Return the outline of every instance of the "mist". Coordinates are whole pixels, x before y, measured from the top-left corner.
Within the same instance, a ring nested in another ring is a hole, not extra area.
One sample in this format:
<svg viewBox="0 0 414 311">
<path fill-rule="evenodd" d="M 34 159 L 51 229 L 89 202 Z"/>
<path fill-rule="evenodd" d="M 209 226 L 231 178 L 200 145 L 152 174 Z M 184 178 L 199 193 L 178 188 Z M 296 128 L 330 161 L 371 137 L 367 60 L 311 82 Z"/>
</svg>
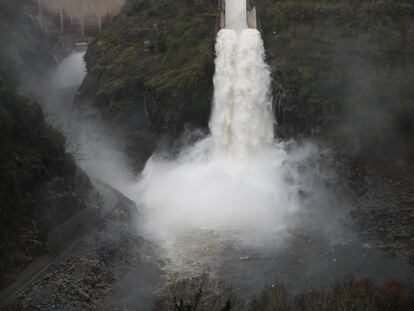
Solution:
<svg viewBox="0 0 414 311">
<path fill-rule="evenodd" d="M 337 183 L 335 175 L 323 162 L 328 152 L 309 142 L 302 143 L 274 140 L 270 93 L 270 75 L 264 60 L 263 44 L 257 32 L 247 32 L 243 41 L 246 45 L 240 47 L 238 58 L 248 60 L 240 63 L 237 75 L 249 76 L 244 70 L 250 71 L 249 66 L 256 66 L 256 73 L 250 77 L 251 81 L 239 81 L 233 88 L 245 97 L 234 98 L 235 107 L 241 108 L 237 113 L 231 109 L 223 113 L 233 102 L 231 91 L 232 80 L 237 80 L 236 76 L 227 77 L 226 60 L 238 48 L 237 39 L 232 32 L 222 32 L 218 39 L 218 57 L 216 62 L 221 62 L 215 77 L 215 108 L 210 125 L 212 134 L 182 148 L 178 155 L 172 155 L 167 151 L 157 152 L 152 156 L 139 176 L 134 174 L 121 142 L 93 108 L 80 103 L 74 104 L 76 93 L 86 74 L 83 52 L 73 52 L 54 68 L 49 73 L 43 80 L 33 79 L 31 89 L 40 98 L 48 121 L 63 132 L 67 140 L 67 149 L 75 158 L 80 167 L 92 178 L 110 185 L 125 195 L 146 211 L 145 220 L 140 221 L 139 228 L 148 237 L 158 241 L 193 230 L 209 230 L 229 232 L 244 244 L 263 244 L 267 239 L 281 244 L 287 231 L 302 227 L 306 224 L 332 235 L 337 225 L 347 214 L 348 203 L 329 187 Z M 234 125 L 235 137 L 229 136 L 226 127 L 230 127 L 229 118 L 233 114 L 236 119 Z M 243 107 L 255 107 L 257 102 L 262 102 L 264 110 L 257 106 L 255 113 Z M 321 220 L 317 217 L 329 218 L 325 227 L 315 225 Z M 235 104 L 241 100 L 249 102 L 247 106 Z M 235 46 L 228 45 L 230 39 Z M 253 54 L 246 57 L 248 50 Z M 193 141 L 190 137 L 183 141 Z"/>
<path fill-rule="evenodd" d="M 411 165 L 411 146 L 409 142 L 412 135 L 412 114 L 411 109 L 406 101 L 407 92 L 394 85 L 393 81 L 404 79 L 409 80 L 408 73 L 398 68 L 391 69 L 382 67 L 377 64 L 373 64 L 366 60 L 347 57 L 343 59 L 339 57 L 346 83 L 343 88 L 344 96 L 344 105 L 340 112 L 340 118 L 334 129 L 343 146 L 351 155 L 374 159 L 378 161 L 387 162 L 390 167 L 406 167 Z M 392 157 L 392 161 L 387 160 Z"/>
<path fill-rule="evenodd" d="M 144 217 L 137 226 L 144 236 L 158 244 L 162 255 L 166 261 L 164 270 L 175 279 L 200 275 L 207 272 L 216 277 L 225 279 L 244 295 L 255 294 L 257 289 L 273 282 L 276 275 L 283 281 L 296 283 L 294 288 L 298 289 L 307 282 L 298 282 L 298 276 L 288 266 L 294 260 L 305 260 L 304 269 L 311 271 L 319 271 L 320 266 L 314 263 L 326 255 L 326 250 L 351 240 L 353 235 L 345 230 L 349 209 L 349 203 L 343 194 L 336 175 L 329 165 L 329 151 L 320 148 L 312 142 L 283 141 L 274 137 L 273 130 L 274 124 L 270 92 L 271 78 L 265 59 L 263 43 L 259 31 L 250 29 L 239 30 L 239 24 L 235 22 L 236 30 L 226 29 L 220 31 L 217 36 L 214 84 L 215 88 L 210 126 L 210 132 L 197 141 L 184 146 L 178 154 L 162 150 L 156 151 L 146 164 L 139 178 L 133 200 L 144 210 Z M 332 266 L 332 273 L 339 277 L 343 272 Z M 326 278 L 317 285 L 328 285 Z M 182 141 L 192 141 L 191 137 L 183 137 Z M 270 265 L 275 259 L 280 263 L 276 266 Z M 268 269 L 268 273 L 263 276 L 263 271 Z"/>
<path fill-rule="evenodd" d="M 127 158 L 122 151 L 124 147 L 115 134 L 99 116 L 98 112 L 82 103 L 74 103 L 77 92 L 86 75 L 86 69 L 84 61 L 85 52 L 78 52 L 74 51 L 54 67 L 50 69 L 45 77 L 40 77 L 32 73 L 28 73 L 23 81 L 25 92 L 38 99 L 41 104 L 48 122 L 63 133 L 66 139 L 66 150 L 73 155 L 77 163 L 87 174 L 91 178 L 110 185 L 128 197 L 132 197 L 134 184 L 136 177 L 132 172 Z"/>
</svg>

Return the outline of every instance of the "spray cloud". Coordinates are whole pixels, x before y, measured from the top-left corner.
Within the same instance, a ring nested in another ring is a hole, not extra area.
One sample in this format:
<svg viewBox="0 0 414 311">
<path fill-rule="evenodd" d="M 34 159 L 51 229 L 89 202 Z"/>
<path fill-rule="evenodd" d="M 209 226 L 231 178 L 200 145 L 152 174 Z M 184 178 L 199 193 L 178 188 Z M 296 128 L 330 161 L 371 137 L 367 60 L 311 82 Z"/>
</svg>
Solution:
<svg viewBox="0 0 414 311">
<path fill-rule="evenodd" d="M 156 154 L 148 161 L 138 184 L 135 199 L 138 205 L 145 207 L 147 214 L 143 229 L 155 239 L 173 238 L 185 232 L 191 232 L 195 230 L 210 230 L 216 232 L 235 232 L 238 240 L 245 242 L 250 241 L 254 237 L 263 238 L 276 235 L 297 222 L 295 216 L 305 207 L 327 201 L 323 192 L 317 165 L 318 150 L 310 144 L 303 147 L 292 147 L 291 143 L 278 142 L 274 139 L 273 130 L 274 121 L 271 106 L 270 88 L 271 80 L 270 72 L 265 62 L 265 52 L 260 32 L 255 29 L 248 29 L 246 21 L 246 3 L 242 1 L 227 1 L 226 20 L 226 29 L 222 29 L 218 34 L 216 44 L 216 69 L 214 79 L 214 93 L 213 108 L 210 123 L 210 135 L 183 150 L 174 160 L 166 159 Z"/>
</svg>

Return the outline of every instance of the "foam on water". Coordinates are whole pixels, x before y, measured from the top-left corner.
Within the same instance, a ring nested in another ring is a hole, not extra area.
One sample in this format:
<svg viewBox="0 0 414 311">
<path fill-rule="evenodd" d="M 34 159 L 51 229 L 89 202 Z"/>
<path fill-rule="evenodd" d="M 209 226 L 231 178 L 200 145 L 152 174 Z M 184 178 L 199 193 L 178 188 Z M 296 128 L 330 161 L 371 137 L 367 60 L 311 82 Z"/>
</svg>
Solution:
<svg viewBox="0 0 414 311">
<path fill-rule="evenodd" d="M 269 148 L 273 141 L 273 123 L 270 93 L 270 86 L 271 82 L 270 73 L 264 61 L 264 48 L 260 33 L 254 29 L 245 29 L 239 34 L 233 30 L 224 29 L 218 33 L 216 47 L 216 72 L 214 78 L 214 103 L 210 127 L 215 146 L 217 152 L 227 153 L 230 157 L 248 158 L 253 154 L 257 154 Z"/>
<path fill-rule="evenodd" d="M 303 205 L 298 194 L 306 185 L 307 180 L 298 172 L 298 165 L 316 153 L 314 148 L 309 145 L 292 153 L 286 151 L 285 144 L 275 142 L 273 132 L 274 123 L 270 88 L 271 82 L 270 72 L 265 62 L 265 54 L 263 42 L 259 30 L 246 28 L 246 1 L 227 1 L 227 15 L 226 28 L 217 33 L 213 107 L 210 124 L 211 135 L 182 151 L 174 160 L 162 158 L 156 154 L 148 161 L 137 186 L 136 201 L 147 210 L 147 218 L 143 226 L 150 236 L 162 239 L 193 230 L 211 230 L 225 232 L 237 232 L 237 236 L 244 241 L 251 238 L 253 234 L 261 237 L 279 232 L 289 224 L 293 214 Z"/>
</svg>

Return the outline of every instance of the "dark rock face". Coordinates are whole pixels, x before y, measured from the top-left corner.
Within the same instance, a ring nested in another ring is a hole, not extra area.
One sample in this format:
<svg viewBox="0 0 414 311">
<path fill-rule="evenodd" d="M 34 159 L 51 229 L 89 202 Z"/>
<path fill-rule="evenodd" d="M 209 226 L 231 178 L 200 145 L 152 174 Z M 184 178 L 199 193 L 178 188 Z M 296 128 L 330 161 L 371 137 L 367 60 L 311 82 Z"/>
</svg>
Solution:
<svg viewBox="0 0 414 311">
<path fill-rule="evenodd" d="M 279 136 L 321 136 L 354 155 L 381 156 L 397 155 L 394 162 L 408 162 L 414 151 L 410 140 L 414 134 L 413 85 L 414 55 L 414 5 L 408 1 L 341 1 L 333 3 L 322 1 L 288 1 L 256 0 L 261 28 L 267 50 L 268 60 L 274 75 L 273 94 Z M 128 153 L 134 158 L 143 145 L 150 151 L 154 135 L 166 132 L 179 132 L 187 122 L 206 126 L 209 115 L 212 87 L 216 9 L 216 1 L 149 1 L 131 0 L 124 13 L 105 27 L 104 31 L 91 46 L 87 56 L 88 76 L 81 89 L 78 104 L 85 109 L 90 105 L 98 108 L 106 119 L 127 137 Z"/>
<path fill-rule="evenodd" d="M 393 161 L 409 162 L 414 152 L 412 141 L 414 118 L 414 94 L 412 93 L 414 61 L 414 7 L 411 1 L 337 1 L 333 2 L 319 1 L 288 1 L 256 0 L 261 23 L 261 27 L 269 57 L 270 64 L 277 80 L 275 87 L 275 110 L 279 125 L 279 132 L 288 136 L 307 135 L 322 136 L 329 139 L 335 145 L 353 155 L 382 158 L 392 157 Z"/>
<path fill-rule="evenodd" d="M 209 116 L 212 87 L 216 9 L 216 2 L 211 0 L 191 1 L 178 0 L 174 1 L 153 1 L 131 0 L 125 9 L 125 12 L 104 27 L 103 31 L 91 45 L 86 55 L 88 75 L 80 89 L 77 103 L 80 108 L 86 110 L 91 106 L 98 108 L 103 118 L 116 128 L 125 139 L 129 155 L 135 159 L 146 159 L 153 149 L 155 136 L 165 133 L 178 133 L 187 122 L 206 127 Z"/>
<path fill-rule="evenodd" d="M 410 1 L 398 0 L 372 1 L 295 1 L 255 0 L 267 53 L 267 59 L 273 74 L 273 105 L 278 123 L 277 132 L 280 137 L 316 137 L 340 152 L 340 159 L 362 159 L 361 168 L 373 160 L 377 168 L 384 166 L 405 168 L 414 160 L 414 104 L 413 81 L 414 61 L 414 4 Z M 140 164 L 151 152 L 159 134 L 179 132 L 187 122 L 206 127 L 212 92 L 216 1 L 130 1 L 124 13 L 106 27 L 103 32 L 91 46 L 87 55 L 88 77 L 83 84 L 77 105 L 86 110 L 89 105 L 97 108 L 110 124 L 120 131 L 126 142 L 128 154 Z M 396 233 L 412 223 L 409 217 L 395 220 Z M 401 201 L 389 210 L 401 209 L 406 204 Z M 382 180 L 368 186 L 377 189 Z M 397 191 L 395 196 L 403 200 L 403 194 Z"/>
<path fill-rule="evenodd" d="M 0 200 L 2 204 L 0 211 L 1 215 L 0 219 L 2 231 L 0 242 L 1 256 L 0 270 L 2 277 L 1 282 L 7 282 L 9 271 L 13 275 L 13 269 L 19 270 L 35 256 L 45 251 L 45 240 L 48 232 L 77 212 L 86 207 L 88 194 L 92 188 L 88 178 L 77 167 L 72 157 L 65 152 L 65 145 L 64 138 L 56 131 L 45 124 L 42 113 L 38 105 L 23 97 L 18 96 L 13 89 L 7 89 L 4 84 L 0 82 L 0 107 L 2 123 L 3 130 L 1 134 L 2 147 L 0 154 L 1 167 L 0 172 Z"/>
<path fill-rule="evenodd" d="M 10 283 L 22 269 L 36 257 L 46 251 L 46 237 L 51 230 L 88 205 L 89 194 L 92 189 L 89 179 L 76 165 L 74 160 L 65 150 L 65 139 L 61 134 L 46 124 L 40 106 L 31 99 L 18 95 L 18 75 L 24 69 L 41 70 L 51 62 L 51 55 L 47 53 L 49 39 L 45 38 L 27 14 L 30 4 L 23 1 L 3 1 L 0 5 L 0 36 L 5 48 L 0 51 L 0 203 L 0 286 Z"/>
</svg>

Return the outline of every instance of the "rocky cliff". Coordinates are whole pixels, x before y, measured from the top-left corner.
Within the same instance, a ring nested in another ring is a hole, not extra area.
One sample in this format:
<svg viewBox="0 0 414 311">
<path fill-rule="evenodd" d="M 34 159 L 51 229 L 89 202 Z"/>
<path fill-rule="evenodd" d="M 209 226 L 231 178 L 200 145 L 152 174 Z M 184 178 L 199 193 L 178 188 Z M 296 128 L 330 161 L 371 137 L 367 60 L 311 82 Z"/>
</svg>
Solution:
<svg viewBox="0 0 414 311">
<path fill-rule="evenodd" d="M 155 136 L 165 133 L 176 133 L 182 130 L 185 124 L 189 123 L 206 126 L 208 121 L 212 91 L 213 58 L 216 16 L 216 2 L 211 0 L 144 1 L 134 0 L 129 2 L 122 14 L 104 27 L 103 31 L 90 47 L 86 55 L 88 74 L 80 90 L 80 95 L 77 100 L 81 108 L 97 107 L 104 118 L 118 129 L 125 138 L 129 154 L 136 160 L 138 167 L 151 153 Z"/>
<path fill-rule="evenodd" d="M 414 151 L 411 139 L 414 133 L 414 94 L 412 89 L 414 64 L 414 6 L 412 1 L 368 1 L 282 1 L 256 0 L 261 19 L 261 27 L 270 57 L 269 61 L 276 74 L 277 82 L 281 82 L 285 91 L 283 101 L 275 104 L 280 127 L 286 134 L 312 134 L 327 137 L 336 145 L 352 154 L 368 157 L 379 157 L 385 160 L 391 155 L 396 162 L 408 161 Z M 280 85 L 276 84 L 274 90 L 278 91 Z"/>
<path fill-rule="evenodd" d="M 268 61 L 274 74 L 274 106 L 278 121 L 279 136 L 318 136 L 333 143 L 351 155 L 378 156 L 383 159 L 394 154 L 397 163 L 408 163 L 413 150 L 410 140 L 414 132 L 413 86 L 414 28 L 414 5 L 409 1 L 316 1 L 284 1 L 256 0 L 261 28 L 267 49 Z M 91 46 L 86 56 L 88 76 L 82 87 L 78 102 L 85 110 L 89 106 L 97 107 L 105 118 L 125 135 L 131 157 L 144 159 L 148 154 L 155 134 L 181 131 L 187 122 L 206 127 L 211 101 L 216 13 L 216 1 L 201 0 L 153 1 L 131 0 L 122 15 L 106 26 L 103 32 Z"/>
<path fill-rule="evenodd" d="M 0 30 L 2 45 L 0 53 L 0 143 L 0 219 L 0 287 L 10 283 L 22 269 L 38 255 L 46 252 L 46 238 L 50 231 L 73 215 L 87 206 L 92 186 L 87 177 L 76 165 L 74 160 L 65 150 L 65 139 L 61 134 L 46 124 L 40 106 L 32 100 L 19 95 L 19 74 L 24 70 L 43 70 L 52 59 L 47 50 L 49 39 L 44 37 L 26 13 L 26 2 L 16 1 L 3 1 L 0 5 Z"/>
</svg>

